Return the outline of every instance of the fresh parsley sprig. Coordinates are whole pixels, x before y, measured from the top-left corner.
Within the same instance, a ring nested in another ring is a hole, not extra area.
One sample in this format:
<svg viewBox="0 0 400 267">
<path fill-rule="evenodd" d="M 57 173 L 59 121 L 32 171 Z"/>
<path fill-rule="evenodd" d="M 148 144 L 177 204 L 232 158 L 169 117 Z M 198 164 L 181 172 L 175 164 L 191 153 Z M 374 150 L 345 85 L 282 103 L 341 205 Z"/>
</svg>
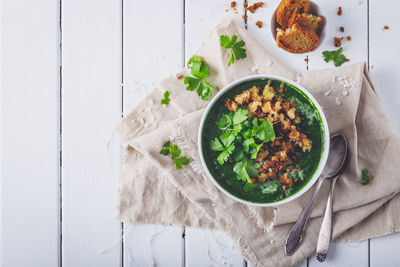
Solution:
<svg viewBox="0 0 400 267">
<path fill-rule="evenodd" d="M 237 60 L 244 58 L 246 58 L 246 51 L 247 50 L 242 47 L 245 46 L 245 41 L 241 40 L 237 42 L 237 35 L 233 35 L 231 39 L 227 36 L 225 35 L 221 35 L 220 38 L 220 45 L 225 48 L 229 50 L 230 56 L 230 58 L 228 62 L 228 66 L 229 66 L 235 62 L 235 58 Z"/>
<path fill-rule="evenodd" d="M 185 165 L 186 165 L 190 163 L 190 159 L 185 156 L 180 157 L 181 153 L 181 151 L 177 145 L 173 144 L 169 141 L 165 142 L 160 151 L 160 154 L 166 156 L 170 155 L 172 159 L 176 166 L 176 169 L 182 169 L 184 164 Z"/>
<path fill-rule="evenodd" d="M 362 185 L 367 185 L 371 182 L 371 178 L 369 174 L 368 173 L 368 169 L 364 168 L 362 171 L 362 175 L 361 182 Z"/>
<path fill-rule="evenodd" d="M 341 46 L 338 50 L 328 51 L 324 51 L 322 52 L 325 62 L 328 62 L 333 61 L 334 65 L 337 67 L 341 66 L 346 60 L 346 57 L 342 54 L 343 50 L 343 49 Z"/>
<path fill-rule="evenodd" d="M 215 88 L 210 84 L 204 80 L 209 77 L 209 70 L 202 57 L 195 55 L 193 55 L 190 59 L 187 65 L 190 69 L 191 73 L 194 77 L 186 76 L 184 80 L 184 84 L 188 87 L 185 88 L 189 91 L 194 91 L 197 87 L 197 94 L 205 101 L 209 100 L 212 95 L 212 90 Z"/>
<path fill-rule="evenodd" d="M 221 134 L 219 137 L 210 141 L 210 149 L 219 153 L 216 160 L 220 165 L 224 165 L 228 161 L 235 163 L 234 166 L 233 171 L 238 180 L 245 182 L 244 189 L 246 192 L 254 189 L 255 185 L 251 182 L 251 177 L 257 177 L 259 165 L 253 161 L 264 144 L 276 138 L 272 123 L 267 120 L 255 118 L 251 120 L 249 118 L 248 110 L 240 107 L 236 112 L 232 112 L 222 115 L 217 122 L 217 127 Z"/>
<path fill-rule="evenodd" d="M 163 95 L 165 97 L 161 100 L 161 104 L 163 104 L 168 105 L 170 101 L 169 95 L 170 95 L 168 90 L 166 90 Z"/>
</svg>

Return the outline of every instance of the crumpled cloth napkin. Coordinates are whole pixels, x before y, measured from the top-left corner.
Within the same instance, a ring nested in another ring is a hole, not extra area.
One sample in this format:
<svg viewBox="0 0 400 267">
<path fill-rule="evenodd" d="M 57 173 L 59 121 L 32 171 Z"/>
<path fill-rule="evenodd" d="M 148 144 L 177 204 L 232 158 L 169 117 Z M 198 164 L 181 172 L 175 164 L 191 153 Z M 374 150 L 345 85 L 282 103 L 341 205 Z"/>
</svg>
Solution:
<svg viewBox="0 0 400 267">
<path fill-rule="evenodd" d="M 284 256 L 284 242 L 289 231 L 311 196 L 313 189 L 294 201 L 276 208 L 260 208 L 235 202 L 218 190 L 211 182 L 202 168 L 197 149 L 197 136 L 200 119 L 208 102 L 201 100 L 196 93 L 187 91 L 180 75 L 190 75 L 189 69 L 184 69 L 179 73 L 164 80 L 128 115 L 124 117 L 116 129 L 124 148 L 124 155 L 121 169 L 118 214 L 118 220 L 131 223 L 172 224 L 224 230 L 237 242 L 245 258 L 258 266 L 288 266 L 298 263 L 315 252 L 317 239 L 328 194 L 330 182 L 323 184 L 309 221 L 303 242 L 298 251 L 292 256 Z M 320 70 L 297 74 L 280 64 L 278 60 L 266 50 L 243 28 L 225 17 L 206 39 L 196 54 L 202 56 L 209 67 L 210 75 L 207 81 L 220 88 L 232 81 L 255 72 L 280 75 L 297 81 L 310 91 L 322 107 L 326 115 L 331 133 L 344 133 L 348 139 L 351 150 L 351 164 L 349 170 L 338 181 L 334 196 L 333 238 L 339 241 L 360 240 L 400 230 L 400 179 L 397 172 L 400 161 L 400 142 L 393 132 L 382 110 L 381 105 L 363 63 L 348 65 L 333 69 Z M 235 35 L 246 42 L 247 56 L 227 68 L 228 51 L 219 44 L 220 35 Z M 182 148 L 182 154 L 191 158 L 191 163 L 178 171 L 171 159 L 158 153 L 162 145 L 168 139 Z M 368 168 L 373 178 L 372 184 L 364 186 L 360 184 L 362 168 Z M 170 90 L 171 103 L 166 107 L 160 104 L 164 90 Z"/>
</svg>

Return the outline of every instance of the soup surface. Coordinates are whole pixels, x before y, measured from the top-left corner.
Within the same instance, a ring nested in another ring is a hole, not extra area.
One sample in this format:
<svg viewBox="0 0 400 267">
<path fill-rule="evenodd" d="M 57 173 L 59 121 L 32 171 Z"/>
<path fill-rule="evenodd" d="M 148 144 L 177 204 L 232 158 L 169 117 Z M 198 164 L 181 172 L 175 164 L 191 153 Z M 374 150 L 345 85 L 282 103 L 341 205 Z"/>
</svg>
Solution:
<svg viewBox="0 0 400 267">
<path fill-rule="evenodd" d="M 310 99 L 300 90 L 294 86 L 278 80 L 258 79 L 239 84 L 220 97 L 213 105 L 206 119 L 202 134 L 203 153 L 208 170 L 222 187 L 233 195 L 241 199 L 256 203 L 272 203 L 288 197 L 296 193 L 309 182 L 319 165 L 324 147 L 324 130 L 321 118 L 317 109 Z"/>
</svg>

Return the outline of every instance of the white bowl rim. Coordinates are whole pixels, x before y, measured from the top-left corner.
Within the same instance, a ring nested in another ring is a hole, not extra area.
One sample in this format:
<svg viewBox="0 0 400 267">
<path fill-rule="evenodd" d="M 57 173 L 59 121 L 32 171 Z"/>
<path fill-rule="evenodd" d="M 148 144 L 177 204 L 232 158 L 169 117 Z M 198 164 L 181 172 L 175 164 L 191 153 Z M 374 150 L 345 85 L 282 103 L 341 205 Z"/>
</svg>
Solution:
<svg viewBox="0 0 400 267">
<path fill-rule="evenodd" d="M 261 207 L 275 207 L 289 202 L 299 197 L 309 190 L 319 178 L 326 163 L 328 157 L 330 141 L 330 137 L 328 125 L 326 118 L 321 107 L 309 91 L 299 84 L 287 78 L 278 75 L 260 74 L 255 74 L 253 75 L 245 76 L 232 82 L 227 85 L 216 94 L 207 106 L 202 116 L 199 128 L 198 137 L 198 148 L 202 165 L 206 172 L 209 178 L 218 189 L 231 198 L 241 203 Z M 303 92 L 313 103 L 317 109 L 320 115 L 324 129 L 324 150 L 317 169 L 312 177 L 303 188 L 289 197 L 282 200 L 270 203 L 261 203 L 253 202 L 241 199 L 229 192 L 218 183 L 210 172 L 205 162 L 202 147 L 202 134 L 206 118 L 215 102 L 226 92 L 239 84 L 252 80 L 256 80 L 259 79 L 273 79 L 285 82 L 294 86 Z"/>
</svg>

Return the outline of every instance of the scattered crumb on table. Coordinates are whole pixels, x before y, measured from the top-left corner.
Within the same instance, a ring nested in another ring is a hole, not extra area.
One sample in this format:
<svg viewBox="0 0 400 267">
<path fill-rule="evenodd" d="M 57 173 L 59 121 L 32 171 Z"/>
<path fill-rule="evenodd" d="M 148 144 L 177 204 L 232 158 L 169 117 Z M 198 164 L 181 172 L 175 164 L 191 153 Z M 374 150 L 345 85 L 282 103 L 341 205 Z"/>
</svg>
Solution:
<svg viewBox="0 0 400 267">
<path fill-rule="evenodd" d="M 338 8 L 337 15 L 341 16 L 342 14 L 342 8 L 340 5 Z"/>
<path fill-rule="evenodd" d="M 340 32 L 344 32 L 344 27 L 342 26 L 339 27 Z"/>
<path fill-rule="evenodd" d="M 257 21 L 256 24 L 258 27 L 258 28 L 262 28 L 263 26 L 263 22 L 261 21 Z"/>
</svg>

